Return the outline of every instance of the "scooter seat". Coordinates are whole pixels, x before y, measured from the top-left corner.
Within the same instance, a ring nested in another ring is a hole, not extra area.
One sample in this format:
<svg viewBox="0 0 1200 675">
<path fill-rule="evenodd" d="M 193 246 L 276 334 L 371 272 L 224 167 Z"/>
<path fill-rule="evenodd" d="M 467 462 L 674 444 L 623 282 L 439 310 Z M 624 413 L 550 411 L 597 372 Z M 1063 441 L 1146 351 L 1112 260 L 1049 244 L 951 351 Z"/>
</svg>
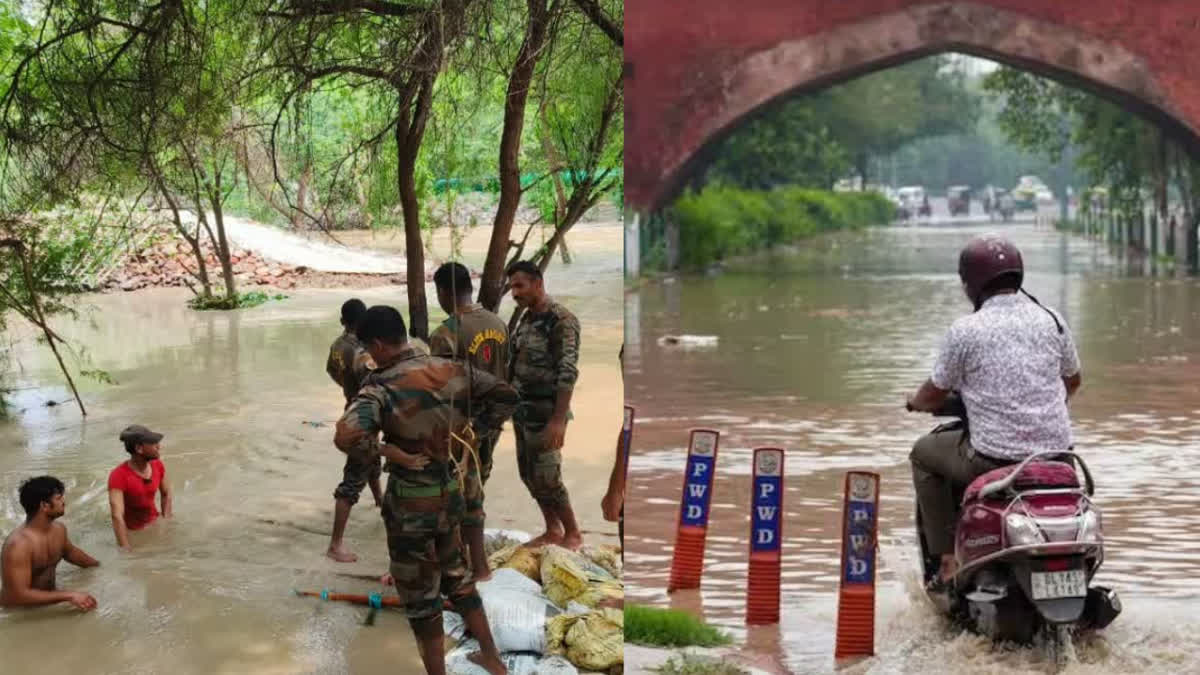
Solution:
<svg viewBox="0 0 1200 675">
<path fill-rule="evenodd" d="M 1019 489 L 1054 488 L 1079 488 L 1079 481 L 1074 466 L 1066 462 L 1052 461 L 1034 461 L 1029 463 L 1013 483 L 1013 487 Z M 997 468 L 979 476 L 970 483 L 963 496 L 962 504 L 976 500 L 984 486 L 1007 477 L 1018 467 L 1017 463 L 1013 465 Z"/>
</svg>

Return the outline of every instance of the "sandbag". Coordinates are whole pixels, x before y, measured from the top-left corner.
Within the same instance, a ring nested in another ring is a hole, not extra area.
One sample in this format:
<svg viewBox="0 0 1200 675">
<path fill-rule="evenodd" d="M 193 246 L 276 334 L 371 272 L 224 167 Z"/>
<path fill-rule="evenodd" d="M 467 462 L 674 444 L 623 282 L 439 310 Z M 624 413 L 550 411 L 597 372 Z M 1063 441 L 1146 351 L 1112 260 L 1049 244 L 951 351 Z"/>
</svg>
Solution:
<svg viewBox="0 0 1200 675">
<path fill-rule="evenodd" d="M 594 581 L 589 583 L 588 587 L 583 593 L 576 597 L 574 601 L 590 608 L 595 608 L 605 601 L 623 600 L 624 594 L 623 586 L 615 581 Z"/>
<path fill-rule="evenodd" d="M 456 642 L 460 642 L 464 639 L 466 632 L 466 627 L 464 618 L 460 615 L 454 612 L 448 611 L 443 611 L 443 631 L 446 637 Z"/>
<path fill-rule="evenodd" d="M 564 608 L 574 601 L 593 608 L 606 599 L 623 599 L 623 585 L 607 571 L 578 554 L 557 546 L 547 546 L 543 555 L 541 571 L 544 594 L 558 607 Z"/>
<path fill-rule="evenodd" d="M 486 581 L 476 583 L 477 590 L 481 593 L 503 590 L 520 592 L 536 596 L 542 596 L 542 588 L 540 584 L 515 569 L 507 568 L 501 568 L 493 571 L 492 578 Z"/>
<path fill-rule="evenodd" d="M 523 531 L 492 528 L 487 528 L 484 534 L 484 549 L 485 555 L 489 557 L 497 551 L 517 545 L 523 544 L 531 539 L 531 535 Z"/>
<path fill-rule="evenodd" d="M 544 551 L 540 568 L 544 593 L 555 605 L 565 608 L 570 601 L 579 597 L 588 589 L 590 578 L 584 567 L 582 557 L 566 549 L 556 546 L 547 546 Z"/>
<path fill-rule="evenodd" d="M 543 657 L 537 654 L 519 653 L 501 653 L 501 659 L 508 670 L 509 675 L 578 675 L 578 669 L 562 656 Z M 487 671 L 469 660 L 468 655 L 479 651 L 478 642 L 472 639 L 462 643 L 446 655 L 447 672 L 451 675 L 488 675 Z"/>
<path fill-rule="evenodd" d="M 541 571 L 542 553 L 540 549 L 536 550 L 523 547 L 518 547 L 500 567 L 514 569 L 540 585 L 542 581 Z"/>
<path fill-rule="evenodd" d="M 548 617 L 559 614 L 559 610 L 543 597 L 537 584 L 513 569 L 500 569 L 495 572 L 491 580 L 476 585 L 497 647 L 503 652 L 517 651 L 534 652 L 541 655 L 545 650 L 545 625 Z"/>
<path fill-rule="evenodd" d="M 515 553 L 522 546 L 519 544 L 511 544 L 488 554 L 488 561 L 490 569 L 496 569 L 502 567 Z"/>
<path fill-rule="evenodd" d="M 606 671 L 623 662 L 623 611 L 606 608 L 583 615 L 573 614 L 562 614 L 551 618 L 547 623 L 547 653 L 566 656 L 571 663 L 585 670 Z"/>
<path fill-rule="evenodd" d="M 580 549 L 580 553 L 588 560 L 607 571 L 615 579 L 622 579 L 623 564 L 621 558 L 621 552 L 619 547 L 611 545 L 600 545 L 598 546 L 585 546 Z"/>
</svg>

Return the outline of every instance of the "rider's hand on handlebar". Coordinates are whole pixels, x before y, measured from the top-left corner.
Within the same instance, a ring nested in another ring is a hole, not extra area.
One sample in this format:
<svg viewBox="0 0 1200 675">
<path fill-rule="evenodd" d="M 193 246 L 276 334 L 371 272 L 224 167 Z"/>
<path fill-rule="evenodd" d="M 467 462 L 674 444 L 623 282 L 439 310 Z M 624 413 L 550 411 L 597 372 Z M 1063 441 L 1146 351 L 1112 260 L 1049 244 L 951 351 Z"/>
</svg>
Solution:
<svg viewBox="0 0 1200 675">
<path fill-rule="evenodd" d="M 907 412 L 912 412 L 916 409 L 913 407 L 911 398 L 906 399 L 905 408 Z"/>
</svg>

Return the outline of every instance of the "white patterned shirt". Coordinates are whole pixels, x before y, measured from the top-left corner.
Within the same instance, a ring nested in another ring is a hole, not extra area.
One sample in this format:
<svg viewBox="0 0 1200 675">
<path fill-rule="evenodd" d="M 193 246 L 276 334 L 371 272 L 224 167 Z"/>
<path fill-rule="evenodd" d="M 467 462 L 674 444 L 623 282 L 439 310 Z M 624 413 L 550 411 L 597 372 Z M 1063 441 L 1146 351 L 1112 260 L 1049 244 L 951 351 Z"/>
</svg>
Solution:
<svg viewBox="0 0 1200 675">
<path fill-rule="evenodd" d="M 1073 445 L 1063 378 L 1077 374 L 1081 368 L 1070 330 L 1059 316 L 1064 331 L 1060 334 L 1049 312 L 1020 294 L 1001 294 L 989 298 L 978 311 L 955 320 L 946 334 L 930 378 L 939 389 L 960 391 L 967 411 L 972 446 L 985 455 L 1000 459 L 1018 461 L 1037 451 L 1066 449 Z"/>
</svg>

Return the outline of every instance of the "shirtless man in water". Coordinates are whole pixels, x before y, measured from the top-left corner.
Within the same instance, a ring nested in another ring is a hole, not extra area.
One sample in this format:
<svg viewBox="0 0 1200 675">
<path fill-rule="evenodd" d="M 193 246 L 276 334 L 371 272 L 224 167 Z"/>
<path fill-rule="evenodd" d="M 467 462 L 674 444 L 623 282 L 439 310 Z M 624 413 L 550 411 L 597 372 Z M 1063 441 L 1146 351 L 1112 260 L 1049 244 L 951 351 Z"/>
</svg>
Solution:
<svg viewBox="0 0 1200 675">
<path fill-rule="evenodd" d="M 0 606 L 9 607 L 49 605 L 67 601 L 84 612 L 97 608 L 97 602 L 91 595 L 81 592 L 56 590 L 56 566 L 62 558 L 79 567 L 96 567 L 100 563 L 70 542 L 65 526 L 55 521 L 65 513 L 65 485 L 53 476 L 43 476 L 26 480 L 19 489 L 19 500 L 27 515 L 26 522 L 9 534 L 0 550 Z"/>
</svg>

